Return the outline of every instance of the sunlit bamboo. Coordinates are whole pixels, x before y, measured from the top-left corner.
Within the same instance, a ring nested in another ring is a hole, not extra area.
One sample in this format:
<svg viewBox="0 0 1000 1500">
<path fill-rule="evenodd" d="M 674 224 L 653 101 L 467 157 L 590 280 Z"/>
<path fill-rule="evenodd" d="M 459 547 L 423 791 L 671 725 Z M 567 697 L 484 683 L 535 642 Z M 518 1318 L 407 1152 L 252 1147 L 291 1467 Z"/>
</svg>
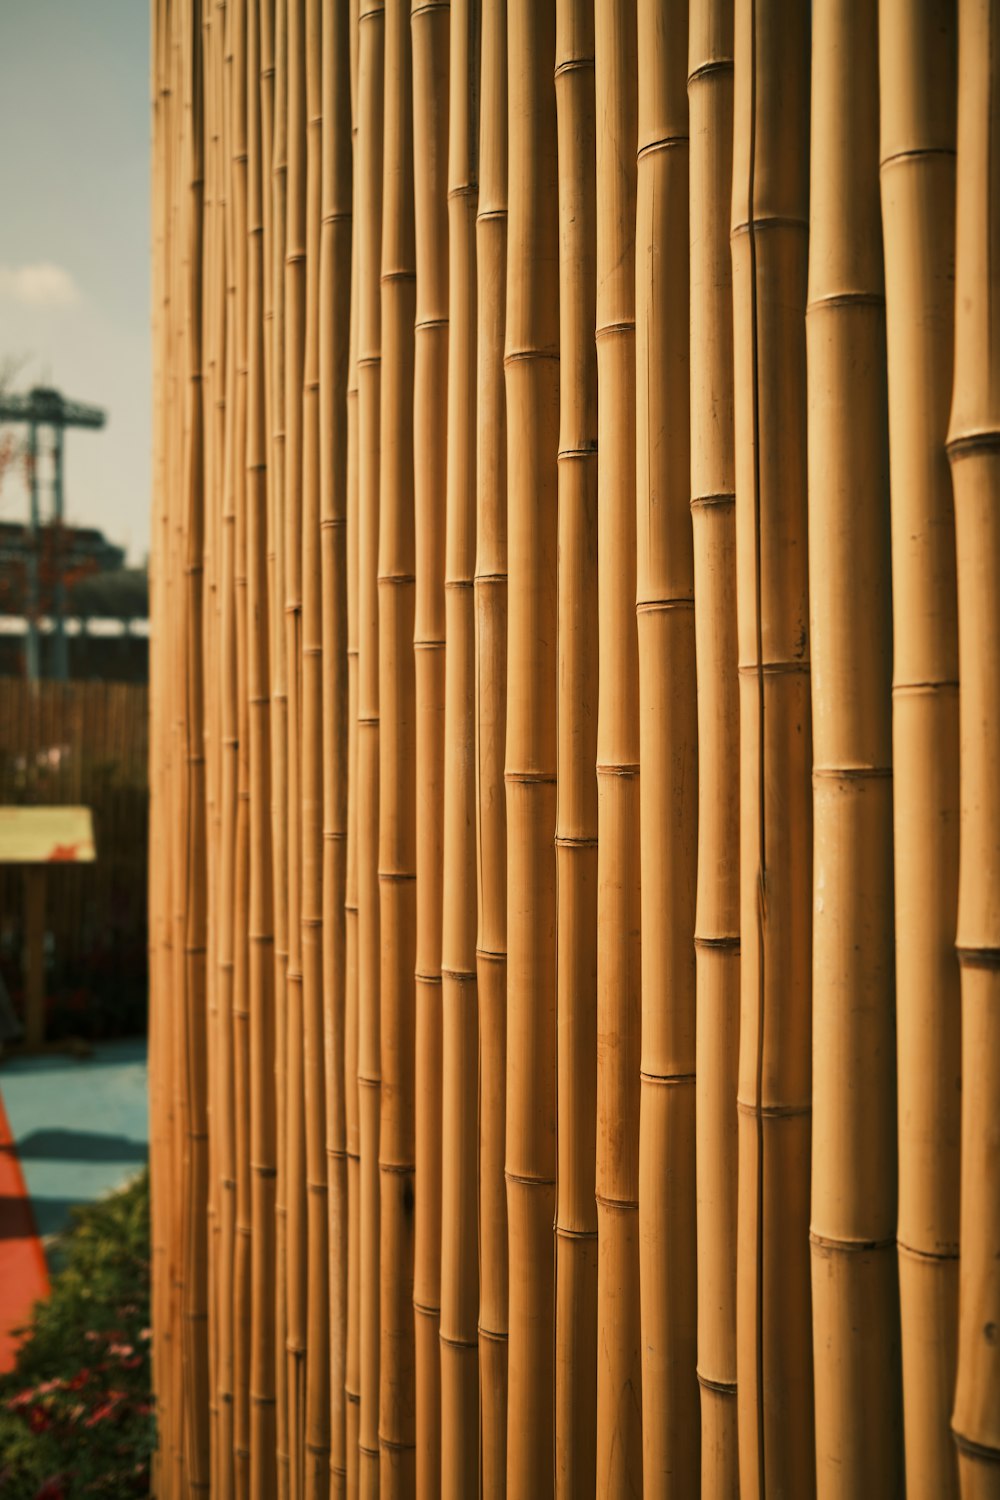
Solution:
<svg viewBox="0 0 1000 1500">
<path fill-rule="evenodd" d="M 954 490 L 959 620 L 961 837 L 957 946 L 961 969 L 962 1037 L 961 1244 L 957 1381 L 953 1419 L 963 1500 L 994 1500 L 1000 1493 L 1000 1193 L 997 1097 L 1000 1090 L 1000 657 L 1000 358 L 1000 323 L 995 289 L 1000 278 L 1000 256 L 995 229 L 1000 193 L 1000 112 L 996 105 L 1000 73 L 1000 8 L 995 0 L 960 0 L 959 13 L 954 391 L 947 440 Z"/>
<path fill-rule="evenodd" d="M 732 854 L 739 840 L 739 708 L 737 662 L 733 391 L 732 292 L 729 222 L 732 174 L 733 0 L 714 0 L 711 5 L 690 7 L 688 66 L 690 157 L 690 336 L 691 480 L 698 716 L 698 865 L 695 940 L 697 1005 L 696 1066 L 698 1317 L 698 1371 L 701 1388 L 701 1492 L 704 1500 L 735 1500 L 739 1492 L 736 1397 L 737 1068 L 739 1040 L 739 866 Z"/>
<path fill-rule="evenodd" d="M 305 1122 L 306 1250 L 307 1319 L 304 1382 L 302 1493 L 310 1500 L 328 1495 L 330 1456 L 330 1325 L 325 1044 L 325 1000 L 337 979 L 324 971 L 324 767 L 334 748 L 325 743 L 323 550 L 321 445 L 323 428 L 320 400 L 320 250 L 323 179 L 322 56 L 324 37 L 320 0 L 306 0 L 304 15 L 306 183 L 305 202 L 305 327 L 303 373 L 303 453 L 300 550 L 301 598 L 300 730 L 301 734 L 301 932 L 303 1024 L 303 1109 Z M 332 707 L 334 723 L 345 716 Z"/>
<path fill-rule="evenodd" d="M 287 702 L 287 753 L 284 789 L 287 800 L 287 850 L 288 960 L 286 986 L 285 1124 L 286 1294 L 286 1363 L 290 1497 L 296 1500 L 304 1493 L 308 1279 L 307 1186 L 302 926 L 303 772 L 302 552 L 305 428 L 303 396 L 307 314 L 307 226 L 308 174 L 306 76 L 306 0 L 287 0 L 286 36 L 287 184 L 284 267 L 284 619 Z"/>
<path fill-rule="evenodd" d="M 346 901 L 350 713 L 348 683 L 348 371 L 352 297 L 352 192 L 349 4 L 342 0 L 323 11 L 321 67 L 322 139 L 321 228 L 318 298 L 319 371 L 320 542 L 322 599 L 323 815 L 322 901 L 324 997 L 323 1005 L 329 1253 L 329 1281 L 330 1491 L 335 1500 L 347 1493 L 346 1371 L 348 1307 L 348 1168 L 345 1101 L 345 1041 L 347 1008 Z M 303 566 L 308 567 L 304 537 Z"/>
<path fill-rule="evenodd" d="M 264 345 L 264 198 L 261 61 L 264 29 L 271 24 L 267 0 L 250 0 L 247 17 L 248 183 L 246 531 L 247 545 L 247 684 L 249 732 L 249 1004 L 250 1142 L 252 1250 L 250 1306 L 251 1344 L 249 1364 L 249 1493 L 252 1500 L 262 1500 L 273 1491 L 275 1474 L 274 1375 L 275 1184 L 273 898 L 271 882 L 269 649 L 267 623 L 267 447 Z"/>
<path fill-rule="evenodd" d="M 697 729 L 693 555 L 690 492 L 689 252 L 687 221 L 689 192 L 687 68 L 688 0 L 662 5 L 639 3 L 638 197 L 636 239 L 636 450 L 642 952 L 642 1097 L 639 1152 L 639 1256 L 642 1318 L 643 1492 L 649 1498 L 697 1493 L 700 1467 L 697 1368 L 697 1267 L 695 1157 L 695 909 L 697 850 Z"/>
<path fill-rule="evenodd" d="M 381 381 L 378 545 L 378 697 L 380 725 L 378 885 L 380 902 L 381 1104 L 378 1164 L 380 1185 L 380 1301 L 379 1406 L 380 1484 L 382 1497 L 411 1495 L 415 1486 L 415 1393 L 413 1291 L 415 1147 L 414 1143 L 416 891 L 414 615 L 415 570 L 413 480 L 415 265 L 413 186 L 411 43 L 408 0 L 386 0 L 382 246 L 381 261 Z"/>
<path fill-rule="evenodd" d="M 599 696 L 597 746 L 598 826 L 597 955 L 597 1115 L 596 1192 L 599 1245 L 597 1331 L 597 1493 L 600 1498 L 642 1493 L 642 1429 L 639 1288 L 639 1109 L 641 992 L 638 660 L 636 618 L 636 464 L 635 265 L 637 106 L 636 9 L 624 0 L 601 0 L 595 5 L 597 132 L 597 350 L 599 385 L 598 525 L 599 549 Z"/>
<path fill-rule="evenodd" d="M 559 667 L 556 851 L 558 906 L 558 1192 L 556 1230 L 555 1478 L 557 1495 L 593 1494 L 596 1468 L 597 1366 L 597 1224 L 595 1196 L 597 905 L 597 613 L 593 606 L 597 585 L 597 370 L 594 338 L 596 282 L 596 172 L 593 9 L 588 0 L 558 0 L 555 82 L 558 118 L 560 237 L 560 365 L 558 638 Z"/>
<path fill-rule="evenodd" d="M 961 1036 L 958 962 L 954 950 L 958 885 L 958 646 L 952 489 L 944 446 L 953 381 L 955 160 L 957 15 L 954 0 L 921 6 L 884 0 L 879 9 L 882 228 L 885 250 L 892 531 L 894 818 L 899 1189 L 898 1235 L 907 1493 L 914 1500 L 947 1500 L 958 1495 L 957 1461 L 950 1427 L 957 1341 Z"/>
<path fill-rule="evenodd" d="M 349 363 L 347 382 L 347 474 L 346 478 L 347 574 L 348 758 L 347 855 L 345 886 L 345 1005 L 343 1070 L 345 1145 L 347 1160 L 347 1316 L 344 1378 L 346 1494 L 349 1500 L 357 1500 L 359 1489 L 360 1340 L 361 1289 L 360 1250 L 360 1140 L 358 1067 L 359 975 L 358 944 L 358 758 L 359 506 L 359 414 L 357 361 L 359 298 L 359 162 L 357 145 L 358 71 L 358 0 L 349 0 L 349 37 L 352 168 L 351 205 L 352 210 Z"/>
<path fill-rule="evenodd" d="M 757 1500 L 781 1492 L 808 1500 L 815 1488 L 809 1241 L 811 1066 L 811 761 L 806 502 L 806 392 L 804 321 L 808 232 L 808 17 L 805 9 L 768 0 L 736 0 L 732 238 L 740 722 L 741 1012 L 739 1083 L 739 1208 L 737 1284 L 737 1352 L 741 1500 Z"/>
<path fill-rule="evenodd" d="M 808 310 L 810 631 L 812 668 L 814 828 L 812 1282 L 816 1377 L 817 1494 L 847 1498 L 867 1489 L 891 1495 L 903 1490 L 902 1429 L 896 1236 L 896 1151 L 892 897 L 891 635 L 885 319 L 878 183 L 878 80 L 877 15 L 859 0 L 822 0 L 813 15 L 812 140 Z"/>
<path fill-rule="evenodd" d="M 289 922 L 287 871 L 288 864 L 287 737 L 288 704 L 285 617 L 285 246 L 287 207 L 287 11 L 284 0 L 275 0 L 274 23 L 271 169 L 270 258 L 266 270 L 271 291 L 270 337 L 264 346 L 269 359 L 267 387 L 270 401 L 270 430 L 268 508 L 268 573 L 269 637 L 271 653 L 271 728 L 273 875 L 275 946 L 275 1058 L 277 1143 L 275 1329 L 277 1488 L 279 1500 L 287 1500 L 289 1480 L 286 1283 L 287 1279 L 287 1041 Z"/>
<path fill-rule="evenodd" d="M 416 1488 L 422 1498 L 440 1494 L 440 1374 L 442 1103 L 441 980 L 445 662 L 445 531 L 447 431 L 448 301 L 447 188 L 449 4 L 414 0 L 412 7 L 415 242 L 417 272 L 414 393 L 415 608 L 414 651 L 416 717 L 416 868 L 417 872 L 415 1154 L 418 1189 L 415 1210 L 414 1301 L 416 1408 Z"/>
<path fill-rule="evenodd" d="M 478 199 L 478 134 L 479 0 L 452 0 L 450 28 L 448 187 L 449 247 L 449 328 L 447 396 L 446 651 L 442 969 L 442 1074 L 441 1441 L 442 1495 L 457 1500 L 478 1490 L 478 1415 L 478 1003 L 476 979 L 475 725 L 474 572 L 476 539 L 476 287 L 475 228 Z"/>
<path fill-rule="evenodd" d="M 379 634 L 378 591 L 381 343 L 380 284 L 382 216 L 383 79 L 385 18 L 382 0 L 360 0 L 359 17 L 357 140 L 355 163 L 358 185 L 358 462 L 358 787 L 357 810 L 359 1204 L 360 1317 L 359 1322 L 359 1494 L 366 1500 L 379 1494 L 379 1127 L 381 1080 L 379 983 L 381 958 L 378 875 L 379 845 Z"/>
<path fill-rule="evenodd" d="M 541 1500 L 553 1490 L 554 1366 L 553 1226 L 556 1200 L 556 914 L 555 910 L 556 636 L 557 473 L 559 364 L 557 143 L 554 86 L 555 0 L 510 0 L 508 7 L 509 200 L 505 353 L 509 546 L 507 727 L 506 750 L 508 969 L 507 1002 L 506 1172 L 509 1252 L 509 1354 L 507 1490 L 511 1500 Z"/>
<path fill-rule="evenodd" d="M 503 359 L 505 334 L 507 221 L 507 0 L 483 0 L 480 87 L 480 187 L 477 223 L 477 508 L 475 582 L 476 717 L 477 981 L 480 1047 L 479 1168 L 480 1305 L 479 1310 L 481 1463 L 483 1493 L 503 1498 L 506 1491 L 508 1275 L 508 1244 L 505 1177 L 507 984 L 506 807 L 504 790 L 507 672 L 507 437 Z"/>
</svg>

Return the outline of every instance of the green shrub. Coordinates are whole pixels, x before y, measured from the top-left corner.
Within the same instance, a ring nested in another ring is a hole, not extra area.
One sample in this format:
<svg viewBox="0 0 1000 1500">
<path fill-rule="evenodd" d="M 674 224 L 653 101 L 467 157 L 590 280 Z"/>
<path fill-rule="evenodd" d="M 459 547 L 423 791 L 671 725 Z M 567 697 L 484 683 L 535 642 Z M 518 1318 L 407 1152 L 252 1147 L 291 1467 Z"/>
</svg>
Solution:
<svg viewBox="0 0 1000 1500">
<path fill-rule="evenodd" d="M 37 1305 L 13 1373 L 0 1377 L 0 1496 L 10 1500 L 73 1500 L 79 1496 L 125 1497 L 149 1494 L 149 1467 L 155 1440 L 150 1358 L 150 1248 L 148 1172 L 144 1172 L 131 1185 L 97 1204 L 74 1211 L 74 1224 L 59 1241 L 50 1299 Z"/>
</svg>

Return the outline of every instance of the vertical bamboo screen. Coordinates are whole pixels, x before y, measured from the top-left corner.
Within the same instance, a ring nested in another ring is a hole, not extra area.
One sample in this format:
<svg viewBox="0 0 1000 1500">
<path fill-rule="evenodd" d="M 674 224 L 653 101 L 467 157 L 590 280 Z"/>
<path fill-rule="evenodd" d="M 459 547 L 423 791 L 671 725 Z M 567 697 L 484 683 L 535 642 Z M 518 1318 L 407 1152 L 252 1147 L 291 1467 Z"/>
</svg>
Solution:
<svg viewBox="0 0 1000 1500">
<path fill-rule="evenodd" d="M 157 1494 L 323 1500 L 328 1496 L 662 1496 L 669 1500 L 1000 1497 L 1000 1020 L 1000 411 L 1000 0 L 816 0 L 812 8 L 759 0 L 153 0 L 155 442 L 149 933 Z"/>
</svg>

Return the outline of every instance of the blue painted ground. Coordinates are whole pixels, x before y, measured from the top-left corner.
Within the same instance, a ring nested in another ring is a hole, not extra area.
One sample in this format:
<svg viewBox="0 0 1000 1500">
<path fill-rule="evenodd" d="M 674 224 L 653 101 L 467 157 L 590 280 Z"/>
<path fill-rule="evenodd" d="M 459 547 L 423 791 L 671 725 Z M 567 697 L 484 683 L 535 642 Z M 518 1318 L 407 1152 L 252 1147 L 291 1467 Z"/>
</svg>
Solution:
<svg viewBox="0 0 1000 1500">
<path fill-rule="evenodd" d="M 67 1226 L 70 1207 L 98 1199 L 128 1181 L 145 1164 L 148 1154 L 148 1121 L 146 1043 L 143 1039 L 97 1043 L 90 1058 L 82 1060 L 60 1055 L 5 1060 L 0 1068 L 0 1089 L 40 1236 L 44 1240 Z"/>
</svg>

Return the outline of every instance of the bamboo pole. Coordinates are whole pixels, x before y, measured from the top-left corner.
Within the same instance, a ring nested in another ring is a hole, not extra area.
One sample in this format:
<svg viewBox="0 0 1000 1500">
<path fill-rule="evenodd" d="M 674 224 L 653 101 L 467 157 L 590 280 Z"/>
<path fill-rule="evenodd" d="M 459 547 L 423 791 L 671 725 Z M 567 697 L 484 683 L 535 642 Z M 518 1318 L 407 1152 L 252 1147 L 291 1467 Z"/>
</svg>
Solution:
<svg viewBox="0 0 1000 1500">
<path fill-rule="evenodd" d="M 172 248 L 170 221 L 172 198 L 170 54 L 170 10 L 163 2 L 156 7 L 151 30 L 152 199 L 153 264 L 152 291 L 154 409 L 150 581 L 150 725 L 149 758 L 150 809 L 148 864 L 150 939 L 149 1047 L 150 1051 L 151 1177 L 152 1372 L 158 1399 L 158 1444 L 151 1466 L 151 1482 L 161 1490 L 166 1486 L 174 1423 L 170 1402 L 174 1353 L 174 1330 L 171 1309 L 173 1270 L 170 1259 L 172 1224 L 172 1106 L 169 1083 L 173 1076 L 166 996 L 169 992 L 171 884 L 168 787 L 171 778 L 169 705 L 166 700 L 165 664 L 170 630 L 168 552 L 164 539 L 171 494 L 169 444 L 172 384 L 170 283 Z"/>
<path fill-rule="evenodd" d="M 896 1216 L 894 1005 L 892 967 L 891 619 L 884 299 L 878 188 L 878 65 L 876 12 L 854 0 L 827 0 L 814 11 L 809 285 L 808 296 L 810 622 L 814 740 L 813 1146 L 811 1238 L 814 1341 L 823 1354 L 816 1367 L 817 1494 L 849 1497 L 868 1487 L 884 1495 L 903 1492 Z"/>
<path fill-rule="evenodd" d="M 509 554 L 508 679 L 505 777 L 507 813 L 507 889 L 509 960 L 507 996 L 508 1044 L 505 1165 L 509 1248 L 509 1355 L 507 1491 L 512 1500 L 542 1500 L 552 1492 L 554 1425 L 554 1320 L 552 1227 L 555 1215 L 556 1136 L 555 1101 L 556 1039 L 555 787 L 556 765 L 556 511 L 559 377 L 557 143 L 553 76 L 555 32 L 555 0 L 510 0 L 508 7 L 509 202 L 505 366 L 506 385 Z"/>
<path fill-rule="evenodd" d="M 560 418 L 558 488 L 558 724 L 556 846 L 557 877 L 558 1179 L 556 1226 L 555 1485 L 559 1496 L 593 1493 L 596 1473 L 597 1363 L 597 1217 L 594 1193 L 596 1113 L 597 849 L 596 731 L 597 727 L 597 509 L 597 371 L 594 339 L 596 280 L 596 145 L 593 8 L 588 2 L 557 0 L 555 82 L 558 122 L 560 241 Z"/>
<path fill-rule="evenodd" d="M 183 110 L 181 158 L 184 187 L 181 211 L 183 297 L 184 423 L 177 549 L 183 570 L 180 580 L 182 597 L 176 654 L 179 745 L 176 811 L 179 837 L 174 952 L 182 1097 L 178 1123 L 182 1134 L 184 1194 L 181 1212 L 181 1298 L 184 1350 L 178 1377 L 178 1405 L 183 1407 L 182 1473 L 192 1490 L 209 1487 L 207 1324 L 208 1259 L 207 1226 L 201 1211 L 208 1189 L 205 974 L 206 925 L 204 703 L 201 651 L 204 514 L 201 390 L 201 311 L 203 154 L 202 65 L 200 9 L 195 0 L 185 0 L 180 9 Z"/>
<path fill-rule="evenodd" d="M 382 364 L 380 420 L 378 590 L 378 697 L 380 721 L 378 866 L 381 946 L 381 1109 L 379 1134 L 380 1224 L 379 1469 L 382 1496 L 409 1495 L 415 1492 L 415 1397 L 413 1283 L 415 1177 L 414 1082 L 416 922 L 415 694 L 413 654 L 415 575 L 413 468 L 414 334 L 416 288 L 412 132 L 412 68 L 408 3 L 404 0 L 388 0 L 385 9 L 385 57 L 381 290 Z"/>
<path fill-rule="evenodd" d="M 879 10 L 882 221 L 886 264 L 894 644 L 893 723 L 899 1190 L 898 1236 L 907 1493 L 915 1500 L 958 1496 L 957 1462 L 950 1427 L 957 1343 L 961 1039 L 958 962 L 954 950 L 958 880 L 958 638 L 951 482 L 944 447 L 952 388 L 957 17 L 954 1 L 919 8 L 884 0 Z"/>
<path fill-rule="evenodd" d="M 306 1433 L 306 1365 L 308 1350 L 308 1255 L 303 948 L 303 755 L 302 568 L 306 430 L 304 400 L 306 329 L 311 309 L 307 307 L 307 278 L 309 274 L 308 207 L 311 187 L 307 147 L 306 46 L 306 0 L 287 0 L 287 207 L 284 276 L 285 509 L 284 591 L 287 692 L 287 830 L 288 952 L 286 1033 L 287 1307 L 286 1350 L 290 1495 L 295 1500 L 303 1494 Z M 311 808 L 314 823 L 319 811 L 314 798 Z"/>
<path fill-rule="evenodd" d="M 479 1191 L 480 1303 L 479 1309 L 481 1480 L 484 1494 L 503 1500 L 506 1490 L 508 1280 L 508 1242 L 505 1181 L 507 989 L 506 812 L 504 785 L 507 675 L 507 441 L 504 366 L 507 221 L 507 0 L 483 0 L 480 101 L 480 188 L 477 221 L 477 511 L 474 591 L 475 621 L 477 928 L 477 989 L 479 1005 Z"/>
<path fill-rule="evenodd" d="M 213 1025 L 214 1086 L 210 1112 L 215 1170 L 218 1179 L 215 1263 L 211 1302 L 217 1320 L 212 1490 L 225 1500 L 235 1494 L 234 1481 L 236 1178 L 234 1043 L 234 990 L 236 929 L 236 857 L 238 801 L 239 703 L 235 583 L 236 561 L 236 320 L 237 240 L 232 162 L 234 104 L 232 34 L 236 0 L 230 0 L 224 11 L 219 7 L 207 42 L 214 87 L 212 95 L 219 139 L 213 155 L 216 200 L 225 206 L 215 251 L 221 258 L 224 321 L 221 346 L 216 346 L 216 401 L 223 400 L 222 433 L 216 435 L 216 466 L 221 462 L 221 487 L 215 492 L 210 459 L 207 503 L 217 518 L 213 549 L 216 558 L 218 633 L 214 640 L 210 621 L 204 652 L 207 669 L 219 671 L 217 692 L 211 695 L 218 713 L 212 737 L 218 762 L 213 800 L 220 820 L 214 842 L 215 900 L 210 922 L 216 978 L 209 1002 Z M 217 283 L 213 277 L 207 286 L 209 300 Z"/>
<path fill-rule="evenodd" d="M 286 1301 L 288 1220 L 287 1119 L 287 1043 L 289 928 L 289 896 L 287 876 L 289 855 L 287 782 L 289 712 L 285 620 L 285 524 L 286 490 L 285 457 L 285 250 L 287 207 L 287 8 L 284 0 L 275 0 L 272 148 L 272 194 L 269 280 L 272 290 L 269 387 L 271 395 L 271 466 L 274 481 L 269 486 L 268 552 L 269 631 L 272 656 L 271 712 L 272 806 L 275 943 L 275 1061 L 278 1176 L 276 1206 L 276 1424 L 278 1500 L 287 1500 L 289 1489 L 289 1420 L 286 1346 L 288 1329 Z"/>
<path fill-rule="evenodd" d="M 733 90 L 733 0 L 714 0 L 710 6 L 691 6 L 688 61 L 690 160 L 690 312 L 691 496 L 693 542 L 698 730 L 698 864 L 696 902 L 696 1130 L 698 1298 L 698 1374 L 701 1387 L 701 1493 L 705 1500 L 736 1500 L 739 1490 L 736 1407 L 737 1068 L 739 1044 L 740 931 L 738 862 L 731 856 L 739 841 L 739 728 L 733 396 L 732 290 L 728 213 L 732 184 Z"/>
<path fill-rule="evenodd" d="M 347 402 L 347 555 L 348 774 L 347 855 L 345 886 L 345 1007 L 343 1072 L 345 1141 L 347 1160 L 347 1317 L 344 1377 L 346 1494 L 349 1500 L 357 1500 L 359 1481 L 360 1343 L 360 1152 L 358 1066 L 359 976 L 358 939 L 358 780 L 359 483 L 358 345 L 360 220 L 358 134 L 358 0 L 349 0 L 349 34 L 352 176 L 351 276 Z"/>
<path fill-rule="evenodd" d="M 167 699 L 170 718 L 173 817 L 170 821 L 172 881 L 168 918 L 170 931 L 171 989 L 179 998 L 171 1014 L 171 1049 L 174 1068 L 171 1084 L 173 1141 L 171 1190 L 176 1206 L 172 1219 L 170 1259 L 172 1281 L 171 1318 L 178 1330 L 171 1378 L 170 1402 L 174 1415 L 170 1469 L 171 1481 L 179 1487 L 186 1483 L 186 1417 L 181 1376 L 188 1343 L 185 1313 L 185 1185 L 184 1169 L 188 1115 L 184 1061 L 185 979 L 184 937 L 179 884 L 185 871 L 182 819 L 186 818 L 183 780 L 187 759 L 179 662 L 183 662 L 184 639 L 178 630 L 167 675 Z M 178 516 L 183 514 L 186 433 L 189 409 L 185 347 L 184 204 L 185 193 L 183 32 L 184 18 L 179 2 L 174 9 L 175 26 L 171 44 L 172 95 L 174 100 L 172 236 L 175 252 L 171 281 L 173 378 L 172 407 L 175 414 L 170 482 L 173 499 L 167 511 L 167 530 L 164 540 L 171 584 L 171 603 L 174 616 L 183 624 L 184 589 L 182 531 Z"/>
<path fill-rule="evenodd" d="M 224 1487 L 223 1467 L 231 1461 L 232 1323 L 231 1278 L 227 1277 L 225 1297 L 219 1292 L 219 1268 L 232 1265 L 234 1227 L 232 1194 L 224 1185 L 233 1178 L 231 1051 L 221 1046 L 222 1032 L 231 1030 L 232 911 L 232 853 L 223 858 L 224 838 L 234 835 L 232 779 L 224 764 L 230 757 L 222 741 L 227 730 L 232 738 L 235 708 L 224 711 L 219 691 L 206 695 L 204 722 L 207 910 L 206 939 L 206 1039 L 209 1194 L 206 1210 L 209 1251 L 208 1315 L 209 1414 L 212 1481 L 217 1489 Z M 229 144 L 226 0 L 205 6 L 202 19 L 204 112 L 203 268 L 202 288 L 204 535 L 203 558 L 203 627 L 200 647 L 209 683 L 233 642 L 223 619 L 227 488 L 231 483 L 231 442 L 232 378 L 227 341 L 227 316 L 230 297 L 228 160 Z M 229 932 L 223 937 L 221 915 L 227 898 Z"/>
<path fill-rule="evenodd" d="M 638 663 L 636 622 L 635 267 L 637 101 L 636 11 L 622 0 L 601 0 L 596 6 L 597 194 L 603 206 L 597 225 L 597 353 L 600 390 L 598 468 L 599 595 L 599 694 L 597 745 L 598 826 L 597 1107 L 596 1189 L 598 1236 L 597 1496 L 642 1494 L 642 1430 L 639 1298 L 638 1148 L 639 1144 L 640 942 Z"/>
<path fill-rule="evenodd" d="M 688 230 L 689 170 L 687 75 L 688 6 L 685 0 L 667 6 L 639 5 L 639 68 L 636 263 L 637 628 L 639 645 L 639 708 L 642 950 L 641 1109 L 639 1140 L 639 1254 L 642 1334 L 643 1484 L 646 1496 L 696 1494 L 700 1471 L 697 1365 L 695 910 L 697 863 L 698 768 L 693 555 L 690 499 L 689 252 Z"/>
<path fill-rule="evenodd" d="M 413 65 L 416 304 L 414 388 L 415 597 L 414 654 L 416 721 L 416 1034 L 415 1157 L 418 1188 L 415 1210 L 414 1301 L 416 1411 L 416 1490 L 421 1498 L 441 1494 L 440 1372 L 442 1107 L 442 982 L 441 977 L 445 680 L 445 544 L 448 358 L 448 230 L 447 215 L 449 4 L 419 0 L 411 6 Z"/>
<path fill-rule="evenodd" d="M 450 31 L 448 182 L 449 265 L 447 427 L 446 651 L 442 967 L 442 1142 L 441 1315 L 440 1319 L 442 1494 L 458 1500 L 477 1491 L 479 1467 L 478 1256 L 478 1000 L 476 983 L 475 712 L 474 572 L 476 541 L 476 285 L 475 228 L 478 200 L 479 0 L 453 0 Z"/>
<path fill-rule="evenodd" d="M 250 1428 L 250 1391 L 249 1387 L 251 1267 L 249 924 L 249 744 L 247 576 L 247 233 L 248 211 L 247 158 L 247 0 L 231 0 L 227 12 L 230 25 L 230 136 L 233 257 L 233 317 L 232 321 L 234 388 L 232 467 L 234 523 L 234 592 L 237 712 L 236 803 L 234 863 L 233 1004 L 232 1021 L 235 1187 L 235 1239 L 233 1269 L 233 1423 L 234 1495 L 246 1500 L 249 1490 Z"/>
<path fill-rule="evenodd" d="M 380 922 L 378 880 L 379 842 L 379 627 L 377 585 L 379 537 L 380 399 L 381 328 L 378 268 L 381 264 L 382 210 L 383 83 L 385 18 L 383 0 L 360 0 L 359 19 L 357 176 L 359 185 L 358 296 L 359 559 L 358 564 L 358 792 L 357 815 L 358 913 L 358 1073 L 360 1172 L 359 1268 L 361 1301 L 359 1331 L 359 1492 L 363 1500 L 379 1495 L 379 1123 L 381 1080 L 380 1033 Z"/>
<path fill-rule="evenodd" d="M 273 1491 L 275 1469 L 274 1332 L 276 1128 L 274 1094 L 274 968 L 273 893 L 270 881 L 271 852 L 270 801 L 270 659 L 267 620 L 267 442 L 264 337 L 265 268 L 264 223 L 262 30 L 274 22 L 266 0 L 251 0 L 247 15 L 248 281 L 247 326 L 247 682 L 249 745 L 249 1003 L 250 1143 L 252 1248 L 250 1305 L 251 1343 L 249 1364 L 250 1438 L 249 1493 L 252 1500 L 262 1500 Z"/>
<path fill-rule="evenodd" d="M 739 1088 L 739 1205 L 737 1283 L 737 1360 L 741 1496 L 746 1500 L 783 1493 L 808 1499 L 815 1487 L 808 1231 L 810 1126 L 811 824 L 804 336 L 806 286 L 808 159 L 808 42 L 806 10 L 765 0 L 739 0 L 736 7 L 732 243 L 734 322 L 736 504 L 741 752 L 741 1014 Z"/>
<path fill-rule="evenodd" d="M 334 977 L 324 972 L 324 767 L 328 749 L 325 738 L 321 501 L 320 322 L 319 313 L 323 151 L 322 68 L 323 31 L 319 0 L 307 0 L 304 11 L 306 188 L 305 195 L 305 331 L 302 398 L 303 452 L 300 548 L 301 604 L 301 934 L 303 1005 L 303 1094 L 305 1138 L 307 1319 L 302 1424 L 302 1491 L 308 1500 L 320 1500 L 329 1493 L 331 1437 L 329 1333 L 330 1329 L 325 1046 L 325 991 Z"/>
<path fill-rule="evenodd" d="M 997 1176 L 997 1113 L 1000 1006 L 1000 920 L 1000 660 L 997 613 L 1000 579 L 1000 466 L 1000 386 L 997 375 L 1000 332 L 994 288 L 1000 275 L 995 230 L 1000 190 L 997 94 L 1000 12 L 993 0 L 960 0 L 959 17 L 956 240 L 955 380 L 947 446 L 955 495 L 960 665 L 961 846 L 957 941 L 962 991 L 962 1143 L 958 1367 L 953 1420 L 963 1500 L 990 1500 L 1000 1494 L 1000 1374 L 996 1331 L 1000 1316 L 1000 1194 Z"/>
<path fill-rule="evenodd" d="M 322 30 L 322 170 L 319 287 L 319 428 L 322 613 L 323 819 L 322 920 L 326 1000 L 323 1006 L 329 1237 L 330 1492 L 337 1500 L 345 1494 L 347 1477 L 345 1393 L 348 1279 L 348 1173 L 345 1102 L 347 805 L 349 769 L 347 492 L 348 480 L 347 395 L 352 274 L 351 123 L 349 5 L 343 0 L 324 12 Z"/>
</svg>

